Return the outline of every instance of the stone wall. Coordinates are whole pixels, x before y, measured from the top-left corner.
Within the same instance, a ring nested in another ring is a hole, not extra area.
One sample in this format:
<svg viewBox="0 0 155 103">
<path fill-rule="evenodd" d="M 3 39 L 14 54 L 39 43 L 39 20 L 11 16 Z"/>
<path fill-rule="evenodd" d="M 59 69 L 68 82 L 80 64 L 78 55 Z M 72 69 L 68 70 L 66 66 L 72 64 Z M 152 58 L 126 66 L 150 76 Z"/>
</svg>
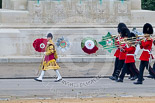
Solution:
<svg viewBox="0 0 155 103">
<path fill-rule="evenodd" d="M 23 10 L 27 9 L 28 3 L 27 5 L 28 1 L 29 0 L 3 0 L 3 9 L 8 9 L 19 10 Z M 134 10 L 140 10 L 141 8 L 141 0 L 128 0 L 132 2 L 131 5 L 131 9 Z M 103 2 L 107 1 L 108 0 L 103 0 Z M 68 1 L 72 1 L 70 0 L 65 0 Z M 117 0 L 112 0 L 115 1 L 119 1 Z M 49 0 L 49 1 L 53 1 L 51 0 Z M 48 1 L 46 0 L 44 0 L 46 1 Z"/>
<path fill-rule="evenodd" d="M 134 10 L 141 10 L 141 0 L 131 0 L 131 9 Z"/>
<path fill-rule="evenodd" d="M 140 0 L 128 0 L 123 3 L 117 0 L 113 0 L 113 2 L 112 2 L 108 0 L 103 0 L 102 4 L 99 3 L 99 0 L 85 0 L 80 4 L 79 0 L 64 0 L 60 2 L 52 0 L 50 0 L 40 1 L 40 5 L 37 4 L 37 1 L 28 0 L 4 0 L 3 3 L 3 8 L 0 12 L 0 23 L 2 23 L 4 28 L 5 27 L 22 27 L 32 27 L 30 26 L 37 27 L 52 27 L 56 24 L 67 26 L 70 25 L 75 25 L 79 26 L 86 25 L 89 27 L 89 24 L 96 25 L 106 25 L 104 26 L 111 25 L 116 25 L 120 22 L 124 22 L 129 25 L 135 25 L 135 24 L 139 25 L 143 25 L 145 23 L 142 21 L 150 22 L 154 23 L 154 18 L 155 13 L 150 11 L 145 11 L 140 10 L 141 8 L 141 4 Z M 144 15 L 144 11 L 147 14 L 148 15 Z M 22 7 L 26 9 L 20 9 L 18 8 L 23 8 Z M 151 19 L 150 17 L 151 14 Z"/>
<path fill-rule="evenodd" d="M 0 47 L 4 48 L 0 50 L 0 56 L 39 56 L 42 54 L 35 52 L 32 46 L 33 41 L 37 38 L 45 37 L 47 33 L 51 32 L 54 36 L 54 43 L 59 38 L 63 36 L 69 39 L 71 46 L 69 51 L 64 53 L 59 51 L 57 52 L 61 55 L 68 55 L 83 56 L 88 56 L 82 51 L 80 46 L 81 44 L 81 40 L 85 37 L 91 37 L 95 38 L 98 42 L 101 40 L 102 36 L 107 34 L 109 31 L 113 34 L 117 34 L 117 26 L 119 22 L 125 22 L 131 30 L 133 27 L 137 27 L 139 31 L 142 31 L 143 23 L 150 22 L 155 28 L 155 20 L 154 22 L 155 12 L 153 11 L 145 11 L 141 10 L 140 4 L 140 0 L 128 0 L 123 3 L 117 0 L 113 0 L 113 2 L 110 0 L 103 0 L 102 4 L 99 3 L 99 0 L 85 0 L 80 4 L 79 0 L 64 0 L 60 2 L 52 0 L 40 1 L 40 3 L 38 6 L 37 1 L 28 0 L 30 1 L 24 0 L 3 0 L 3 8 L 0 12 L 0 28 L 1 26 L 0 33 Z M 108 53 L 105 49 L 100 48 L 96 55 L 107 55 L 112 56 L 115 50 L 114 49 L 112 53 Z M 93 56 L 95 55 L 90 55 Z"/>
<path fill-rule="evenodd" d="M 131 3 L 130 1 L 126 2 L 123 4 L 121 2 L 117 1 L 111 2 L 108 0 L 104 0 L 102 4 L 100 4 L 98 0 L 84 0 L 81 5 L 78 0 L 72 0 L 68 3 L 69 0 L 62 1 L 60 2 L 52 0 L 53 1 L 40 1 L 40 5 L 38 5 L 36 1 L 33 1 L 29 0 L 27 4 L 28 4 L 27 7 L 24 5 L 26 1 L 25 2 L 21 0 L 20 2 L 16 0 L 14 1 L 7 0 L 3 3 L 4 5 L 6 1 L 8 7 L 3 7 L 3 9 L 8 9 L 15 10 L 13 11 L 4 10 L 1 12 L 2 18 L 1 23 L 5 24 L 6 23 L 23 23 L 28 24 L 26 23 L 33 24 L 39 24 L 43 25 L 44 24 L 46 25 L 58 23 L 65 24 L 82 24 L 86 25 L 92 23 L 90 24 L 107 25 L 117 24 L 120 22 L 125 22 L 129 24 L 130 24 L 131 20 L 130 21 L 131 15 Z M 23 6 L 22 10 L 26 10 L 23 8 L 27 8 L 28 12 L 24 11 L 19 11 Z M 7 20 L 10 18 L 5 18 L 6 16 L 10 17 L 9 15 L 13 14 L 10 19 L 12 20 Z M 5 15 L 5 17 L 2 16 Z"/>
<path fill-rule="evenodd" d="M 17 10 L 27 10 L 27 6 L 28 0 L 2 0 L 2 8 L 4 9 Z"/>
</svg>

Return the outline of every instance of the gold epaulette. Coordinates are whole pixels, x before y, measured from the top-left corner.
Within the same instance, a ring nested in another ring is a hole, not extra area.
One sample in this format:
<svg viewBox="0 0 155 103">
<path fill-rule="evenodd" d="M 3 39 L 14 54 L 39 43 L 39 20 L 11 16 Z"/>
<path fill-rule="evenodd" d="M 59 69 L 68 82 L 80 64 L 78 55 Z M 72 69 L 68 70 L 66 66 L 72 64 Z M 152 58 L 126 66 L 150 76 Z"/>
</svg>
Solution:
<svg viewBox="0 0 155 103">
<path fill-rule="evenodd" d="M 145 39 L 141 39 L 141 41 L 145 41 Z"/>
</svg>

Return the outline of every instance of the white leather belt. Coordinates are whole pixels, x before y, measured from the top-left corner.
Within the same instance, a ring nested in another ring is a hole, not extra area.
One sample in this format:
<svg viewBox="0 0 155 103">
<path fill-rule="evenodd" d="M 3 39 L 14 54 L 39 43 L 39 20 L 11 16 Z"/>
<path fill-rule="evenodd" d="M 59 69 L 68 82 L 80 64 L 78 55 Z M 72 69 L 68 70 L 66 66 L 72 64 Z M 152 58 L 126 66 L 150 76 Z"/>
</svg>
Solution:
<svg viewBox="0 0 155 103">
<path fill-rule="evenodd" d="M 127 54 L 127 56 L 135 56 L 135 54 Z"/>
<path fill-rule="evenodd" d="M 150 55 L 152 53 L 147 49 L 143 49 L 143 51 L 147 51 Z"/>
</svg>

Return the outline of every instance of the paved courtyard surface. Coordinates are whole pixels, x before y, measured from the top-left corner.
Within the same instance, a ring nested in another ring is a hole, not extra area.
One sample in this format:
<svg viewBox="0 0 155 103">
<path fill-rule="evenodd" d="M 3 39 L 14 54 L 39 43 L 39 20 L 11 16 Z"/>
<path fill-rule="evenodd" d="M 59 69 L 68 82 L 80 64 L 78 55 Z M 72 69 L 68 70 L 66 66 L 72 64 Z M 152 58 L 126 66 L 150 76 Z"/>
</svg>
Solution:
<svg viewBox="0 0 155 103">
<path fill-rule="evenodd" d="M 0 103 L 35 103 L 50 103 L 47 101 L 53 99 L 51 100 L 60 99 L 57 101 L 51 102 L 54 103 L 83 103 L 84 101 L 88 101 L 84 103 L 101 103 L 102 99 L 105 98 L 113 98 L 115 102 L 104 102 L 107 103 L 117 103 L 117 102 L 121 103 L 121 102 L 119 98 L 123 98 L 124 101 L 128 101 L 123 97 L 127 98 L 133 98 L 138 97 L 134 100 L 137 100 L 141 102 L 135 102 L 136 103 L 155 103 L 155 81 L 154 79 L 150 79 L 146 77 L 143 85 L 134 85 L 133 82 L 135 81 L 130 81 L 127 77 L 124 79 L 124 83 L 118 83 L 114 81 L 109 80 L 108 78 L 111 74 L 113 70 L 113 63 L 60 63 L 61 68 L 60 71 L 63 77 L 64 77 L 62 81 L 57 83 L 54 82 L 55 78 L 55 72 L 52 70 L 46 72 L 45 76 L 46 78 L 42 81 L 44 82 L 37 82 L 32 79 L 37 76 L 38 68 L 39 67 L 39 63 L 2 63 L 0 65 Z M 145 71 L 145 76 L 147 76 L 149 71 L 145 70 Z M 68 98 L 72 99 L 76 98 L 77 101 L 68 100 Z M 91 98 L 86 100 L 82 98 Z M 131 103 L 134 103 L 134 101 L 131 99 Z M 95 98 L 101 98 L 101 100 L 99 99 L 96 100 Z M 150 99 L 152 97 L 151 102 L 148 102 Z M 139 63 L 136 63 L 137 67 L 138 67 Z M 146 102 L 147 101 L 140 101 L 143 100 L 149 100 Z M 111 100 L 112 99 L 107 99 L 107 101 Z M 64 98 L 67 98 L 67 100 L 64 100 Z M 140 99 L 142 98 L 148 98 L 146 99 Z M 19 100 L 18 102 L 15 100 Z M 23 102 L 23 100 L 27 101 Z M 28 99 L 29 102 L 27 102 Z M 16 101 L 11 101 L 14 100 Z M 35 100 L 37 101 L 32 101 Z"/>
<path fill-rule="evenodd" d="M 37 99 L 48 99 L 67 98 L 91 98 L 110 97 L 151 97 L 155 96 L 155 80 L 153 79 L 145 78 L 144 84 L 142 85 L 134 85 L 133 82 L 125 78 L 124 83 L 118 83 L 114 81 L 109 80 L 108 78 L 103 78 L 97 77 L 95 78 L 65 78 L 60 82 L 55 83 L 54 80 L 56 79 L 46 79 L 45 78 L 43 82 L 37 82 L 32 79 L 0 79 L 0 100 L 5 100 L 13 98 L 18 98 Z"/>
</svg>

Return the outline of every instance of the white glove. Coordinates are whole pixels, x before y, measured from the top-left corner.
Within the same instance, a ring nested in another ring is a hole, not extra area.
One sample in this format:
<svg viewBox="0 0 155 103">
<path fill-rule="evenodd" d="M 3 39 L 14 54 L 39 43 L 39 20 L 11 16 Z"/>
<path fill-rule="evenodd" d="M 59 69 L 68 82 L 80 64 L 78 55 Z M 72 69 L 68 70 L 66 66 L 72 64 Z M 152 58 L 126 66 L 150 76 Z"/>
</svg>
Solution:
<svg viewBox="0 0 155 103">
<path fill-rule="evenodd" d="M 135 54 L 136 56 L 138 54 L 140 49 L 141 49 L 139 43 L 136 47 Z"/>
<path fill-rule="evenodd" d="M 59 58 L 55 61 L 58 62 L 60 61 Z"/>
<path fill-rule="evenodd" d="M 44 55 L 46 55 L 46 52 L 44 52 Z"/>
</svg>

